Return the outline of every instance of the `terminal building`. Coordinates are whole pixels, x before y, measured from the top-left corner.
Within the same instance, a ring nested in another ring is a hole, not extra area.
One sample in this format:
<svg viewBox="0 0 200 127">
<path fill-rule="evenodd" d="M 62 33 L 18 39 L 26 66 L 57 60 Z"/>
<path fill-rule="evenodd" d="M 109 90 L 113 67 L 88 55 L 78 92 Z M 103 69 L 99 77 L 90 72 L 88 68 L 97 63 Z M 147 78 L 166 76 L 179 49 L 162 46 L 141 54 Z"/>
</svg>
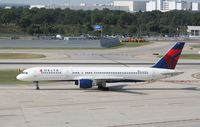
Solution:
<svg viewBox="0 0 200 127">
<path fill-rule="evenodd" d="M 200 38 L 200 26 L 188 26 L 187 32 L 188 32 L 190 38 Z"/>
</svg>

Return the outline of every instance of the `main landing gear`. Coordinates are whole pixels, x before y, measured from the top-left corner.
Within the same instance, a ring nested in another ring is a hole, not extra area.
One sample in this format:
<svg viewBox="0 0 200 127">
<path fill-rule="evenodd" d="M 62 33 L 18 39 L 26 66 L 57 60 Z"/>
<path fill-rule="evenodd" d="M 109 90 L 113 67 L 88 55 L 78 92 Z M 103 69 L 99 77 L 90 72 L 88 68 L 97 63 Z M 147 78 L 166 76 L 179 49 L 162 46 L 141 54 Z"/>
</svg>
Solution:
<svg viewBox="0 0 200 127">
<path fill-rule="evenodd" d="M 109 91 L 109 87 L 103 87 L 101 84 L 100 86 L 99 84 L 98 89 L 104 91 Z"/>
<path fill-rule="evenodd" d="M 36 88 L 36 90 L 40 90 L 39 83 L 38 81 L 34 81 L 33 83 L 35 84 Z"/>
<path fill-rule="evenodd" d="M 109 91 L 109 87 L 106 87 L 106 83 L 104 82 L 100 83 L 97 84 L 99 90 L 105 91 Z"/>
</svg>

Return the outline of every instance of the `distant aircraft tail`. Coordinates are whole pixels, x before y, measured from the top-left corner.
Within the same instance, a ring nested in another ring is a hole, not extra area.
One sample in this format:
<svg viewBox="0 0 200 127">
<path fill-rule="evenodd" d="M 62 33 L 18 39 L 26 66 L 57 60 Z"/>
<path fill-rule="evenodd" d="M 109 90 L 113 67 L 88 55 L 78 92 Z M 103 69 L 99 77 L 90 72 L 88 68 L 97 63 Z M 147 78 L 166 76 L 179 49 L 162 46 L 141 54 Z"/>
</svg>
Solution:
<svg viewBox="0 0 200 127">
<path fill-rule="evenodd" d="M 166 54 L 166 55 L 161 58 L 157 63 L 152 66 L 152 68 L 156 68 L 171 69 L 175 69 L 177 63 L 181 54 L 183 48 L 185 44 L 185 42 L 177 42 Z"/>
</svg>

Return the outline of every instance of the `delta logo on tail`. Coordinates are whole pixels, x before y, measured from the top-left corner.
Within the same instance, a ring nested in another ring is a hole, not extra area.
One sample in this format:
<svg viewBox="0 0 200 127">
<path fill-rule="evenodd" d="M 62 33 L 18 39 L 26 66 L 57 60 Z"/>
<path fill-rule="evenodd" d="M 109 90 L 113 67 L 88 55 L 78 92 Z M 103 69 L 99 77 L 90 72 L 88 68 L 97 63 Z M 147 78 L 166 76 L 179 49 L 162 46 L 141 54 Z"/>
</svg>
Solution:
<svg viewBox="0 0 200 127">
<path fill-rule="evenodd" d="M 185 44 L 185 42 L 177 42 L 167 53 L 167 54 L 158 61 L 153 67 L 153 68 L 157 68 L 170 69 L 175 69 L 177 63 L 181 54 L 183 48 Z"/>
</svg>

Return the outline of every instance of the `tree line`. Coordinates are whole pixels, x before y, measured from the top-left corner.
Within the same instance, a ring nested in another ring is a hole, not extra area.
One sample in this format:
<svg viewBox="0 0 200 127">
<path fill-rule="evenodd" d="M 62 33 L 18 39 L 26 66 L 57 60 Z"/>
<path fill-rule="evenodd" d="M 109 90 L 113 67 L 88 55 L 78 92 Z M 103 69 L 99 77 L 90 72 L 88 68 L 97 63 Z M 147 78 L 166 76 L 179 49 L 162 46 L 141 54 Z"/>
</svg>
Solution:
<svg viewBox="0 0 200 127">
<path fill-rule="evenodd" d="M 132 36 L 147 35 L 165 35 L 186 34 L 186 25 L 200 25 L 200 12 L 186 11 L 180 11 L 176 10 L 167 12 L 154 11 L 150 12 L 143 12 L 131 13 L 118 10 L 113 11 L 108 9 L 88 11 L 64 9 L 65 10 L 57 9 L 41 9 L 33 8 L 35 9 L 21 8 L 13 8 L 11 9 L 0 9 L 0 33 L 23 33 L 33 35 L 51 35 L 56 34 L 71 35 L 80 35 L 87 34 L 94 35 L 98 33 L 94 31 L 93 26 L 98 24 L 103 26 L 103 31 L 104 35 L 128 35 Z"/>
</svg>

